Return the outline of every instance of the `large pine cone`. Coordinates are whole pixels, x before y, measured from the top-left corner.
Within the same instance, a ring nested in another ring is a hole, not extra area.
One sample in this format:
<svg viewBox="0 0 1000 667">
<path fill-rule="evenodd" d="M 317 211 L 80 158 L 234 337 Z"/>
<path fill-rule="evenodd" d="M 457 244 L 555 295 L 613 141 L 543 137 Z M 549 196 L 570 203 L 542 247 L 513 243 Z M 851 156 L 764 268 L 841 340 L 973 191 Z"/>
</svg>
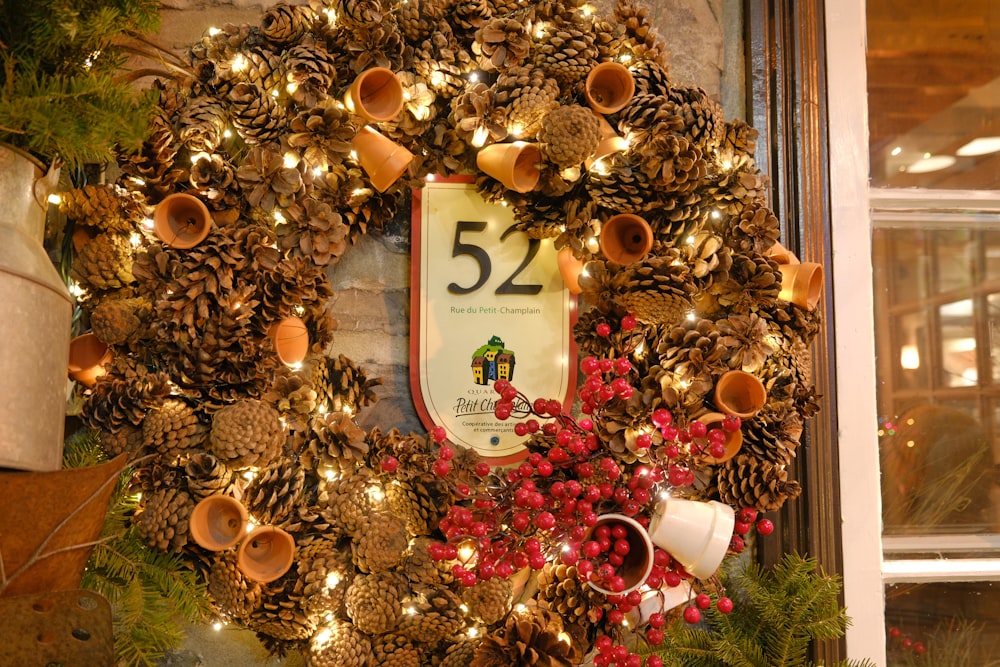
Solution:
<svg viewBox="0 0 1000 667">
<path fill-rule="evenodd" d="M 135 281 L 132 271 L 134 249 L 126 235 L 110 232 L 106 232 L 98 235 L 82 247 L 73 260 L 70 276 L 84 289 L 99 291 L 119 289 L 128 285 Z"/>
<path fill-rule="evenodd" d="M 559 616 L 567 627 L 574 626 L 587 626 L 597 624 L 603 617 L 607 607 L 606 598 L 581 580 L 576 567 L 556 562 L 547 564 L 539 573 L 537 598 L 539 607 Z"/>
<path fill-rule="evenodd" d="M 435 91 L 447 98 L 453 97 L 463 91 L 467 83 L 463 76 L 474 69 L 474 63 L 472 57 L 456 39 L 448 22 L 440 21 L 431 35 L 414 49 L 413 60 L 414 72 L 423 79 L 430 82 Z"/>
<path fill-rule="evenodd" d="M 374 656 L 369 638 L 347 621 L 335 621 L 319 633 L 314 640 L 310 642 L 306 659 L 308 667 L 369 667 Z"/>
<path fill-rule="evenodd" d="M 346 592 L 352 581 L 353 567 L 345 550 L 339 549 L 333 541 L 323 539 L 297 549 L 295 565 L 298 573 L 297 588 L 301 588 L 301 596 L 306 614 L 325 616 L 329 614 L 339 618 L 346 618 L 344 606 Z"/>
<path fill-rule="evenodd" d="M 368 488 L 372 481 L 370 476 L 364 472 L 360 471 L 353 474 L 347 474 L 325 482 L 325 489 L 322 501 L 339 530 L 345 534 L 352 535 L 364 524 L 371 509 L 371 501 L 368 492 Z"/>
<path fill-rule="evenodd" d="M 687 267 L 682 264 L 676 264 L 667 257 L 653 257 L 634 267 L 625 270 L 627 277 L 624 290 L 619 297 L 623 306 L 642 321 L 671 326 L 681 322 L 692 310 L 691 296 L 695 290 L 695 286 L 691 280 Z"/>
<path fill-rule="evenodd" d="M 355 412 L 362 408 L 373 404 L 378 400 L 373 388 L 382 384 L 381 378 L 369 379 L 362 369 L 343 354 L 336 357 L 324 357 L 317 361 L 312 379 L 320 398 L 321 403 L 325 403 L 330 411 L 335 412 L 346 411 Z"/>
<path fill-rule="evenodd" d="M 407 2 L 399 4 L 395 11 L 398 28 L 408 43 L 419 43 L 429 36 L 438 22 L 445 17 L 445 5 L 437 0 L 410 0 Z"/>
<path fill-rule="evenodd" d="M 308 425 L 308 421 L 318 406 L 316 390 L 303 374 L 283 366 L 276 372 L 272 385 L 261 398 L 276 408 L 289 428 L 296 431 L 304 431 Z"/>
<path fill-rule="evenodd" d="M 313 198 L 308 198 L 293 202 L 287 209 L 289 220 L 279 227 L 279 243 L 281 248 L 310 259 L 316 266 L 325 266 L 340 259 L 346 250 L 348 244 L 349 226 L 344 223 L 341 215 L 333 210 L 329 203 Z"/>
<path fill-rule="evenodd" d="M 142 429 L 129 425 L 124 425 L 114 432 L 102 430 L 100 436 L 101 448 L 109 458 L 114 458 L 123 453 L 129 454 L 131 459 L 143 448 L 144 444 Z"/>
<path fill-rule="evenodd" d="M 356 628 L 370 635 L 382 634 L 395 628 L 403 612 L 401 604 L 403 584 L 397 574 L 357 574 L 347 589 L 345 600 L 346 611 Z"/>
<path fill-rule="evenodd" d="M 418 642 L 432 644 L 455 634 L 465 626 L 465 619 L 461 610 L 462 600 L 445 587 L 414 587 L 414 591 L 417 595 L 408 600 L 403 601 L 404 613 L 397 626 L 397 631 L 411 639 Z"/>
<path fill-rule="evenodd" d="M 546 74 L 566 86 L 572 87 L 584 80 L 595 65 L 598 54 L 593 34 L 573 23 L 560 18 L 547 25 L 540 39 L 536 41 L 536 52 L 535 63 L 544 70 Z"/>
<path fill-rule="evenodd" d="M 146 216 L 147 210 L 144 197 L 140 193 L 130 192 L 116 184 L 100 184 L 71 189 L 61 194 L 60 211 L 77 226 L 90 227 L 106 231 L 114 231 L 124 233 L 133 231 L 137 222 Z"/>
<path fill-rule="evenodd" d="M 191 165 L 189 180 L 192 187 L 209 208 L 216 211 L 237 211 L 241 205 L 239 187 L 236 178 L 236 171 L 232 164 L 221 155 L 216 152 L 208 156 L 201 156 Z"/>
<path fill-rule="evenodd" d="M 498 622 L 510 611 L 512 602 L 512 585 L 509 579 L 495 577 L 489 580 L 481 581 L 462 591 L 462 598 L 469 608 L 470 613 L 478 618 L 488 625 Z"/>
<path fill-rule="evenodd" d="M 798 481 L 788 479 L 788 473 L 785 468 L 747 454 L 742 453 L 727 462 L 720 468 L 717 479 L 720 501 L 736 507 L 751 507 L 761 511 L 773 511 L 781 508 L 787 500 L 797 498 L 801 492 L 801 487 Z"/>
<path fill-rule="evenodd" d="M 357 532 L 351 546 L 355 565 L 361 572 L 385 572 L 396 567 L 404 561 L 408 544 L 408 537 L 404 521 L 391 513 L 377 513 L 369 516 L 367 522 Z"/>
<path fill-rule="evenodd" d="M 232 471 L 224 465 L 214 456 L 206 452 L 198 452 L 193 454 L 185 465 L 188 492 L 196 502 L 209 496 L 224 492 L 228 488 L 233 476 Z"/>
<path fill-rule="evenodd" d="M 685 318 L 682 322 L 666 330 L 655 348 L 655 352 L 658 356 L 660 366 L 665 370 L 690 383 L 692 390 L 706 395 L 714 385 L 714 378 L 727 370 L 726 360 L 728 353 L 719 340 L 721 336 L 713 321 L 705 319 L 690 320 Z"/>
<path fill-rule="evenodd" d="M 643 214 L 648 211 L 661 208 L 663 203 L 652 189 L 652 185 L 640 166 L 633 160 L 622 154 L 618 154 L 600 159 L 588 173 L 585 183 L 589 194 L 597 205 L 615 212 Z"/>
<path fill-rule="evenodd" d="M 663 191 L 673 193 L 686 193 L 695 189 L 707 175 L 708 167 L 700 150 L 681 135 L 661 133 L 652 137 L 650 141 L 636 149 L 641 158 L 640 164 L 650 182 Z"/>
<path fill-rule="evenodd" d="M 259 471 L 244 491 L 244 503 L 248 511 L 259 523 L 266 524 L 278 523 L 285 518 L 299 501 L 305 485 L 305 473 L 302 467 L 297 461 L 289 459 L 281 459 L 275 463 Z"/>
<path fill-rule="evenodd" d="M 559 87 L 558 82 L 551 78 L 547 78 L 540 68 L 516 66 L 502 69 L 493 87 L 495 91 L 494 102 L 498 107 L 506 109 L 508 122 L 515 137 L 534 137 L 541 128 L 541 123 L 548 113 L 558 108 Z"/>
<path fill-rule="evenodd" d="M 665 67 L 667 56 L 666 47 L 649 18 L 649 7 L 641 6 L 634 0 L 620 0 L 615 4 L 614 15 L 617 23 L 625 27 L 626 42 L 629 48 L 641 62 L 648 61 Z"/>
<path fill-rule="evenodd" d="M 684 125 L 684 135 L 705 154 L 709 154 L 721 144 L 726 132 L 726 127 L 720 105 L 710 98 L 703 89 L 695 87 L 673 87 L 669 94 L 670 99 L 677 105 L 676 109 L 683 119 Z"/>
<path fill-rule="evenodd" d="M 213 153 L 222 142 L 227 120 L 226 111 L 215 97 L 201 96 L 189 99 L 181 111 L 178 121 L 180 140 L 188 150 L 194 153 L 199 152 Z"/>
<path fill-rule="evenodd" d="M 531 43 L 525 24 L 515 18 L 493 18 L 483 25 L 476 33 L 473 51 L 480 55 L 480 65 L 487 70 L 506 69 L 520 64 L 528 54 Z"/>
<path fill-rule="evenodd" d="M 190 496 L 185 492 L 173 487 L 163 487 L 144 497 L 142 511 L 137 514 L 134 519 L 139 535 L 150 546 L 165 552 L 178 552 L 188 543 L 188 523 L 193 506 Z"/>
<path fill-rule="evenodd" d="M 285 84 L 285 64 L 283 58 L 276 53 L 262 46 L 258 46 L 247 51 L 244 57 L 237 61 L 243 68 L 239 73 L 241 82 L 246 82 L 259 89 L 268 92 L 276 88 L 281 89 Z M 234 90 L 230 89 L 226 96 L 231 100 Z"/>
<path fill-rule="evenodd" d="M 445 513 L 452 500 L 447 483 L 430 473 L 409 477 L 401 476 L 386 486 L 385 492 L 387 505 L 395 515 L 404 519 L 408 532 L 414 535 L 426 535 L 436 528 L 438 523 Z"/>
<path fill-rule="evenodd" d="M 229 100 L 233 117 L 233 123 L 247 144 L 262 144 L 277 139 L 283 131 L 285 124 L 284 111 L 275 98 L 261 87 L 248 83 L 239 83 L 230 91 Z"/>
<path fill-rule="evenodd" d="M 744 253 L 754 252 L 764 254 L 777 242 L 780 234 L 780 224 L 775 213 L 762 203 L 757 203 L 746 206 L 737 216 L 730 220 L 730 225 L 728 239 L 734 249 Z"/>
<path fill-rule="evenodd" d="M 401 635 L 390 633 L 377 638 L 373 647 L 375 664 L 384 667 L 421 667 L 421 654 L 418 648 L 407 638 Z"/>
<path fill-rule="evenodd" d="M 618 126 L 628 137 L 632 146 L 642 147 L 655 137 L 684 131 L 684 120 L 676 104 L 665 95 L 641 94 L 635 95 L 626 107 L 621 110 Z"/>
<path fill-rule="evenodd" d="M 237 565 L 235 552 L 222 552 L 212 565 L 207 580 L 207 589 L 217 610 L 224 616 L 239 621 L 247 619 L 262 604 L 262 590 L 260 584 L 247 579 Z"/>
<path fill-rule="evenodd" d="M 782 467 L 790 465 L 796 454 L 803 428 L 802 419 L 795 410 L 784 410 L 776 411 L 767 406 L 755 418 L 744 423 L 742 430 L 743 436 L 742 451 L 756 458 Z"/>
<path fill-rule="evenodd" d="M 336 80 L 335 58 L 320 44 L 300 43 L 287 51 L 285 55 L 287 63 L 287 77 L 292 86 L 292 98 L 302 107 L 313 107 L 328 97 L 328 92 Z"/>
<path fill-rule="evenodd" d="M 350 415 L 340 412 L 329 412 L 312 417 L 306 449 L 303 453 L 303 462 L 314 470 L 329 469 L 335 471 L 351 471 L 358 465 L 363 464 L 369 449 L 365 432 L 354 423 Z"/>
<path fill-rule="evenodd" d="M 287 138 L 290 146 L 300 149 L 306 162 L 321 169 L 326 169 L 330 164 L 339 162 L 350 153 L 352 140 L 357 132 L 350 123 L 350 114 L 347 110 L 334 106 L 321 106 L 301 110 L 291 121 Z"/>
<path fill-rule="evenodd" d="M 309 7 L 303 6 L 297 6 L 284 2 L 279 2 L 265 11 L 260 23 L 263 35 L 274 44 L 279 45 L 289 44 L 298 41 L 310 27 L 313 19 L 313 14 Z"/>
<path fill-rule="evenodd" d="M 650 60 L 641 59 L 630 66 L 635 82 L 636 94 L 647 94 L 658 96 L 667 94 L 672 85 L 669 75 L 669 70 L 666 65 Z"/>
<path fill-rule="evenodd" d="M 300 169 L 286 166 L 282 155 L 270 148 L 256 147 L 250 152 L 236 172 L 236 177 L 245 194 L 247 202 L 254 207 L 258 207 L 266 212 L 271 212 L 278 206 L 285 209 L 292 204 L 304 193 L 305 183 Z"/>
<path fill-rule="evenodd" d="M 600 121 L 590 109 L 577 105 L 560 106 L 547 115 L 542 122 L 542 126 L 537 136 L 543 156 L 549 161 L 563 169 L 579 165 L 595 151 L 601 139 Z"/>
<path fill-rule="evenodd" d="M 732 256 L 732 265 L 729 269 L 729 280 L 724 283 L 716 282 L 708 290 L 717 297 L 720 305 L 735 313 L 753 313 L 763 308 L 770 308 L 776 303 L 781 287 L 781 275 L 777 263 L 765 256 L 755 252 L 747 253 L 738 253 L 734 252 Z"/>
<path fill-rule="evenodd" d="M 429 556 L 428 548 L 435 540 L 429 537 L 422 536 L 415 538 L 411 546 L 406 562 L 402 570 L 408 580 L 416 584 L 425 584 L 434 585 L 451 583 L 454 579 L 450 570 L 450 566 L 446 565 L 444 561 L 436 561 Z"/>
<path fill-rule="evenodd" d="M 471 638 L 465 637 L 447 645 L 444 656 L 437 667 L 469 667 L 471 664 L 476 651 L 482 640 L 481 638 Z"/>
<path fill-rule="evenodd" d="M 91 324 L 92 332 L 101 340 L 109 345 L 120 345 L 134 339 L 144 333 L 145 327 L 144 323 L 150 316 L 152 308 L 148 300 L 137 298 L 133 299 L 114 299 L 104 300 L 95 307 L 91 313 Z"/>
<path fill-rule="evenodd" d="M 172 129 L 170 121 L 161 112 L 151 117 L 148 137 L 137 152 L 119 155 L 118 164 L 123 173 L 131 178 L 126 182 L 130 188 L 161 197 L 171 192 L 177 183 L 187 180 L 186 166 L 174 161 L 180 145 Z"/>
<path fill-rule="evenodd" d="M 86 398 L 81 414 L 89 427 L 114 433 L 126 425 L 139 426 L 149 410 L 159 405 L 171 392 L 171 380 L 167 373 L 150 371 L 143 365 L 138 365 L 127 357 L 117 359 L 106 367 L 107 373 L 99 378 Z"/>
<path fill-rule="evenodd" d="M 232 468 L 241 468 L 266 465 L 273 461 L 280 453 L 285 437 L 284 431 L 277 412 L 272 406 L 255 399 L 243 399 L 225 407 L 215 413 L 210 436 L 211 452 Z"/>
<path fill-rule="evenodd" d="M 725 319 L 718 320 L 716 325 L 723 337 L 720 342 L 729 352 L 728 364 L 730 368 L 750 372 L 758 372 L 775 349 L 769 338 L 770 329 L 766 320 L 753 313 L 746 315 L 735 314 Z"/>
<path fill-rule="evenodd" d="M 146 445 L 152 448 L 168 459 L 184 455 L 201 446 L 206 440 L 209 428 L 199 420 L 197 412 L 184 401 L 177 399 L 166 399 L 160 407 L 149 412 L 144 419 L 142 424 L 143 436 Z"/>
<path fill-rule="evenodd" d="M 501 665 L 517 665 L 545 667 L 572 667 L 580 657 L 571 643 L 559 639 L 565 628 L 557 615 L 541 609 L 532 609 L 513 614 L 508 617 L 505 627 L 488 634 L 478 648 L 470 667 L 497 667 Z"/>
</svg>

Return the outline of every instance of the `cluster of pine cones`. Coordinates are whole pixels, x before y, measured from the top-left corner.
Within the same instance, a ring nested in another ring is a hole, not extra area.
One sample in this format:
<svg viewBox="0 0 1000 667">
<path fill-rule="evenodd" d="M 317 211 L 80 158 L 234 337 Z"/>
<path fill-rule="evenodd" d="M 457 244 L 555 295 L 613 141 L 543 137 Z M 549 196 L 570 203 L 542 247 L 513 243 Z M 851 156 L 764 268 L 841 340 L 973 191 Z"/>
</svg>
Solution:
<svg viewBox="0 0 1000 667">
<path fill-rule="evenodd" d="M 581 356 L 629 357 L 635 369 L 632 398 L 610 400 L 595 423 L 604 448 L 627 466 L 643 460 L 634 440 L 654 409 L 668 408 L 682 423 L 709 408 L 714 380 L 730 368 L 754 372 L 768 388 L 768 404 L 744 424 L 742 453 L 720 466 L 704 465 L 691 496 L 720 499 L 735 506 L 774 510 L 801 491 L 785 470 L 798 447 L 803 421 L 816 412 L 808 347 L 820 328 L 819 314 L 779 299 L 780 273 L 768 251 L 778 239 L 779 222 L 765 203 L 766 180 L 753 163 L 756 132 L 740 120 L 728 121 L 704 91 L 671 82 L 664 46 L 635 0 L 619 0 L 611 17 L 596 17 L 581 0 L 309 0 L 307 5 L 275 4 L 253 25 L 228 25 L 208 33 L 183 56 L 185 74 L 155 83 L 160 105 L 142 149 L 120 155 L 117 180 L 66 192 L 61 211 L 74 226 L 72 268 L 85 321 L 116 357 L 84 399 L 82 414 L 110 454 L 129 452 L 136 463 L 135 487 L 143 496 L 133 522 L 151 548 L 180 553 L 203 574 L 218 615 L 254 630 L 271 651 L 302 650 L 312 665 L 575 665 L 601 626 L 602 600 L 561 564 L 545 568 L 530 608 L 514 612 L 511 583 L 496 578 L 465 589 L 451 575 L 449 562 L 432 563 L 426 550 L 454 497 L 454 484 L 430 473 L 435 446 L 425 437 L 359 429 L 352 418 L 376 400 L 374 380 L 343 356 L 328 354 L 336 324 L 324 309 L 332 291 L 326 272 L 361 234 L 382 230 L 426 174 L 471 173 L 484 199 L 509 205 L 518 229 L 535 238 L 549 238 L 587 264 L 581 283 L 586 306 L 574 330 Z M 276 525 L 295 537 L 296 559 L 288 573 L 268 584 L 246 579 L 232 550 L 211 553 L 189 540 L 188 523 L 195 503 L 217 493 L 239 498 L 256 522 Z M 372 125 L 416 156 L 403 178 L 380 192 L 352 154 L 352 140 L 366 123 L 340 102 L 355 76 L 372 67 L 389 67 L 403 84 L 405 103 L 397 118 Z M 177 191 L 196 196 L 211 210 L 214 226 L 206 241 L 188 250 L 167 247 L 153 236 L 148 221 L 157 203 Z M 540 181 L 530 193 L 514 192 L 476 168 L 479 148 L 516 139 L 538 142 Z M 620 212 L 641 215 L 653 231 L 653 249 L 645 260 L 625 267 L 606 260 L 596 244 L 602 223 Z M 609 60 L 629 65 L 636 93 L 623 108 L 598 120 L 584 99 L 585 80 L 594 66 Z M 279 363 L 268 334 L 276 321 L 300 316 L 309 331 L 310 355 L 299 368 Z M 600 140 L 603 121 L 630 147 L 587 166 Z M 488 489 L 471 471 L 475 457 L 463 454 L 452 472 L 479 492 Z M 400 462 L 392 476 L 379 467 L 387 455 Z"/>
</svg>

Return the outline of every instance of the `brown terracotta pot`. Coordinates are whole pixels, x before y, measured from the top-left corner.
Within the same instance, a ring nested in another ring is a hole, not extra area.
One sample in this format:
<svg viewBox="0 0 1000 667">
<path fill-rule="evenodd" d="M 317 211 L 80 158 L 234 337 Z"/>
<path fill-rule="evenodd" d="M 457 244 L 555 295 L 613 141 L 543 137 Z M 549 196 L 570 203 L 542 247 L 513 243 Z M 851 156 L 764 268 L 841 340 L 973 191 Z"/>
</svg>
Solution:
<svg viewBox="0 0 1000 667">
<path fill-rule="evenodd" d="M 349 110 L 371 122 L 392 121 L 401 111 L 404 101 L 404 92 L 401 82 L 389 68 L 375 67 L 363 72 L 355 78 L 345 98 L 345 103 Z"/>
<path fill-rule="evenodd" d="M 799 264 L 800 262 L 796 255 L 786 248 L 780 243 L 776 242 L 772 247 L 768 249 L 766 255 L 775 261 L 779 264 Z"/>
<path fill-rule="evenodd" d="M 249 516 L 243 504 L 231 496 L 213 495 L 200 500 L 195 507 L 189 519 L 189 528 L 191 536 L 200 546 L 212 551 L 221 551 L 236 545 L 246 534 L 246 528 Z"/>
<path fill-rule="evenodd" d="M 189 249 L 197 245 L 206 238 L 212 228 L 212 216 L 203 202 L 195 196 L 184 193 L 174 193 L 164 198 L 155 208 L 153 220 L 154 233 L 164 243 L 177 249 Z"/>
<path fill-rule="evenodd" d="M 109 500 L 126 458 L 124 454 L 111 461 L 92 467 L 35 473 L 23 472 L 0 472 L 0 496 L 4 503 L 4 509 L 0 514 L 0 554 L 3 558 L 6 582 L 0 581 L 0 596 L 15 596 L 78 588 L 94 542 L 99 537 L 104 524 Z"/>
<path fill-rule="evenodd" d="M 592 580 L 588 582 L 593 589 L 607 595 L 626 594 L 642 585 L 651 572 L 653 564 L 653 544 L 645 528 L 634 519 L 625 515 L 612 513 L 601 515 L 595 524 L 588 530 L 583 542 L 586 542 L 597 528 L 603 525 L 619 525 L 624 526 L 627 532 L 626 539 L 630 546 L 629 553 L 625 556 L 623 564 L 617 568 L 617 573 L 625 579 L 625 587 L 623 591 L 617 593 L 603 587 Z"/>
<path fill-rule="evenodd" d="M 111 349 L 93 333 L 87 333 L 75 338 L 70 342 L 69 353 L 68 373 L 71 378 L 87 387 L 92 387 L 98 378 L 106 374 L 106 366 L 112 359 Z"/>
<path fill-rule="evenodd" d="M 595 114 L 599 119 L 601 130 L 601 140 L 595 152 L 583 162 L 587 169 L 591 169 L 597 161 L 614 153 L 623 151 L 628 149 L 629 145 L 628 141 L 619 135 L 607 120 L 599 114 Z"/>
<path fill-rule="evenodd" d="M 599 240 L 601 251 L 608 260 L 624 265 L 642 261 L 652 248 L 653 236 L 651 228 L 647 221 L 641 217 L 633 214 L 620 214 L 612 217 L 604 223 Z"/>
<path fill-rule="evenodd" d="M 716 383 L 714 394 L 715 405 L 724 413 L 734 415 L 744 419 L 750 418 L 757 414 L 766 402 L 767 398 L 766 388 L 758 377 L 745 371 L 733 370 L 723 374 Z"/>
<path fill-rule="evenodd" d="M 537 144 L 521 141 L 493 144 L 480 150 L 477 155 L 477 165 L 479 169 L 502 183 L 505 187 L 520 193 L 527 193 L 534 189 L 538 182 L 540 175 L 539 164 L 542 160 Z"/>
<path fill-rule="evenodd" d="M 367 126 L 359 130 L 352 143 L 358 162 L 364 170 L 375 188 L 381 192 L 385 191 L 397 181 L 408 168 L 414 157 L 407 149 L 382 135 L 373 129 Z"/>
<path fill-rule="evenodd" d="M 710 455 L 707 448 L 708 444 L 707 440 L 700 442 L 706 450 L 699 456 L 699 460 L 709 464 L 716 465 L 727 461 L 731 459 L 740 451 L 743 441 L 742 432 L 738 429 L 734 431 L 727 431 L 723 430 L 726 436 L 726 440 L 724 442 L 725 452 L 722 457 L 717 458 Z M 706 425 L 709 430 L 714 429 L 722 429 L 722 423 L 726 416 L 725 414 L 717 412 L 710 412 L 698 416 L 697 420 Z"/>
<path fill-rule="evenodd" d="M 583 291 L 579 283 L 579 278 L 583 270 L 585 262 L 577 258 L 569 248 L 562 248 L 557 255 L 558 269 L 563 280 L 570 293 L 575 294 L 579 294 Z"/>
<path fill-rule="evenodd" d="M 282 529 L 272 526 L 262 526 L 255 529 L 245 537 L 238 550 L 237 559 L 238 567 L 247 578 L 254 581 L 266 583 L 279 578 L 289 570 L 294 559 L 295 545 L 293 537 Z"/>
<path fill-rule="evenodd" d="M 287 366 L 294 366 L 301 363 L 308 354 L 310 341 L 306 325 L 299 317 L 289 316 L 271 326 L 270 334 L 275 351 L 280 360 Z"/>
<path fill-rule="evenodd" d="M 596 111 L 602 114 L 614 113 L 626 106 L 633 96 L 635 91 L 635 81 L 630 71 L 625 66 L 615 62 L 603 62 L 593 67 L 586 80 L 584 92 L 590 106 Z"/>
<path fill-rule="evenodd" d="M 822 265 L 815 263 L 806 262 L 795 264 L 782 264 L 780 268 L 782 280 L 779 298 L 792 303 L 806 310 L 810 311 L 816 308 L 823 294 L 824 282 L 824 273 Z"/>
</svg>

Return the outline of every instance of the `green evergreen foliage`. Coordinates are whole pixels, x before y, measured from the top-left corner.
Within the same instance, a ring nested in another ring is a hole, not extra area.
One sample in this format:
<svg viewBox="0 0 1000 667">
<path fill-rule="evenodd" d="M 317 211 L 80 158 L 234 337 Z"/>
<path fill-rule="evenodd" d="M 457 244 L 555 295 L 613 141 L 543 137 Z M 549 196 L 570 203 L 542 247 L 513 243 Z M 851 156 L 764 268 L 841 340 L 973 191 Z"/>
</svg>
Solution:
<svg viewBox="0 0 1000 667">
<path fill-rule="evenodd" d="M 665 665 L 691 667 L 809 667 L 808 652 L 812 641 L 840 638 L 846 630 L 849 620 L 838 599 L 842 584 L 838 576 L 824 574 L 815 560 L 794 554 L 786 554 L 780 563 L 769 571 L 752 562 L 727 579 L 727 587 L 736 604 L 731 614 L 722 614 L 713 606 L 703 612 L 703 623 L 693 627 L 680 618 L 670 627 L 663 644 L 645 653 L 660 655 Z M 873 663 L 847 661 L 840 665 L 862 667 Z"/>
<path fill-rule="evenodd" d="M 184 623 L 202 622 L 207 618 L 209 606 L 206 590 L 196 573 L 187 568 L 178 556 L 150 549 L 141 540 L 128 520 L 135 509 L 136 498 L 126 487 L 134 472 L 128 468 L 120 477 L 112 496 L 100 543 L 95 546 L 83 578 L 82 587 L 98 592 L 110 601 L 113 610 L 116 658 L 120 666 L 152 666 L 170 650 L 180 644 L 184 636 Z M 66 440 L 65 467 L 93 466 L 104 458 L 96 432 L 82 431 Z"/>
<path fill-rule="evenodd" d="M 115 145 L 135 146 L 142 142 L 148 116 L 155 101 L 149 93 L 138 93 L 127 81 L 114 78 L 121 72 L 127 53 L 119 46 L 122 36 L 155 30 L 159 21 L 159 3 L 155 0 L 0 0 L 0 140 L 50 160 L 58 156 L 70 164 L 109 161 Z"/>
<path fill-rule="evenodd" d="M 1000 640 L 997 640 L 995 631 L 984 624 L 958 618 L 953 618 L 941 623 L 925 638 L 926 653 L 918 654 L 912 650 L 903 648 L 892 641 L 888 651 L 888 664 L 899 667 L 1000 667 Z"/>
</svg>

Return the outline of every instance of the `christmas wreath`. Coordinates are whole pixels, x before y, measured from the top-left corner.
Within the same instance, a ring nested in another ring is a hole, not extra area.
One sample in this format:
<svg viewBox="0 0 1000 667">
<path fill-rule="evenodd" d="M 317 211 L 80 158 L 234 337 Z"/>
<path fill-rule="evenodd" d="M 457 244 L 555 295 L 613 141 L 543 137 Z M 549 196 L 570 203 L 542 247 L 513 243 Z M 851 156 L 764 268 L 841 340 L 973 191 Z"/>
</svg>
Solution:
<svg viewBox="0 0 1000 667">
<path fill-rule="evenodd" d="M 251 628 L 274 654 L 301 649 L 310 665 L 499 665 L 658 664 L 659 656 L 639 657 L 640 644 L 655 649 L 672 617 L 695 623 L 705 606 L 724 614 L 733 606 L 714 575 L 724 555 L 741 552 L 747 532 L 772 528 L 758 513 L 777 509 L 801 491 L 786 471 L 817 403 L 810 376 L 810 343 L 821 325 L 816 303 L 820 268 L 802 264 L 778 244 L 779 222 L 765 201 L 766 180 L 752 161 L 756 132 L 741 120 L 728 121 L 705 91 L 672 83 L 662 41 L 634 0 L 621 0 L 607 18 L 579 0 L 310 0 L 309 5 L 276 4 L 257 23 L 211 30 L 173 65 L 185 74 L 158 79 L 159 105 L 141 150 L 119 154 L 117 180 L 66 191 L 60 209 L 73 226 L 72 278 L 87 327 L 114 355 L 83 393 L 82 416 L 109 454 L 129 452 L 138 501 L 131 525 L 150 548 L 180 555 L 203 579 L 218 619 Z M 497 417 L 515 419 L 528 451 L 523 463 L 498 470 L 448 442 L 443 428 L 424 434 L 358 427 L 353 418 L 376 400 L 377 381 L 335 350 L 335 324 L 324 308 L 332 292 L 326 271 L 362 235 L 381 231 L 427 174 L 470 174 L 484 199 L 510 206 L 519 231 L 553 240 L 584 307 L 573 330 L 581 358 L 580 415 L 567 415 L 559 401 L 523 395 L 509 382 L 497 381 Z M 510 417 L 514 403 L 531 405 L 530 413 Z"/>
</svg>

